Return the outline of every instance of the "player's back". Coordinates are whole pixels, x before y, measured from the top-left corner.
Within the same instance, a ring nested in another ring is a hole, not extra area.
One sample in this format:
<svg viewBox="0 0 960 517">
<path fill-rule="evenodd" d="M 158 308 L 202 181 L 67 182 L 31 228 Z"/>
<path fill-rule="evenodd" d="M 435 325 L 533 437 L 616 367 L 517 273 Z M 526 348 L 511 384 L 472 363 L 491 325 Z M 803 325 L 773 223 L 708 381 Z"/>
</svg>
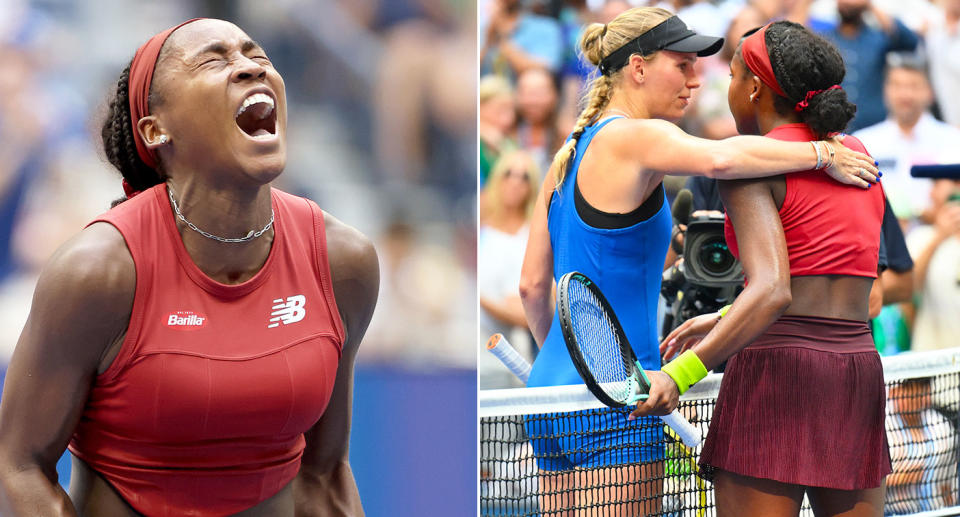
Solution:
<svg viewBox="0 0 960 517">
<path fill-rule="evenodd" d="M 868 316 L 868 295 L 877 271 L 881 223 L 884 209 L 882 186 L 863 189 L 838 183 L 820 170 L 809 170 L 767 179 L 780 208 L 779 213 L 784 232 L 790 266 L 792 303 L 785 314 L 865 321 Z M 790 141 L 809 141 L 817 138 L 805 124 L 787 124 L 767 133 L 767 137 Z M 846 147 L 866 153 L 861 141 L 849 136 L 842 141 Z M 736 239 L 728 219 L 725 230 L 732 251 L 737 252 Z"/>
</svg>

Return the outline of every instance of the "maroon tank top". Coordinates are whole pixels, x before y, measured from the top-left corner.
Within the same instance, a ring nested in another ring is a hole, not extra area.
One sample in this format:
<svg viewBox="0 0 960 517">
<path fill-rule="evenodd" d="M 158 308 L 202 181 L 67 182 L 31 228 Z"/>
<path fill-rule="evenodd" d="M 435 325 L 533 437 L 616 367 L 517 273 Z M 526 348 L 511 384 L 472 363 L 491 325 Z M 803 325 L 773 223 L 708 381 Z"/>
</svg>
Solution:
<svg viewBox="0 0 960 517">
<path fill-rule="evenodd" d="M 333 296 L 327 253 L 323 212 L 312 202 L 272 189 L 272 204 L 275 215 L 275 236 L 268 259 L 256 276 L 238 285 L 223 285 L 206 276 L 192 261 L 180 238 L 164 185 L 159 184 L 97 218 L 119 229 L 136 264 L 136 291 L 129 325 L 121 350 L 108 369 L 97 376 L 68 449 L 94 469 L 137 511 L 150 516 L 199 516 L 231 514 L 249 508 L 277 493 L 297 475 L 304 446 L 303 433 L 314 425 L 326 409 L 333 387 L 345 332 Z"/>
<path fill-rule="evenodd" d="M 876 278 L 882 218 L 884 210 L 884 194 L 881 184 L 877 183 L 876 188 L 864 189 L 838 183 L 820 169 L 785 174 L 786 196 L 779 213 L 784 232 L 789 260 L 791 276 L 834 275 L 846 275 Z M 774 129 L 764 136 L 780 140 L 802 142 L 817 139 L 806 124 L 787 124 Z M 728 217 L 725 223 L 725 235 L 728 246 L 732 253 L 739 258 L 737 239 L 731 223 Z M 867 154 L 866 150 L 859 140 L 847 135 L 841 143 L 848 148 Z"/>
</svg>

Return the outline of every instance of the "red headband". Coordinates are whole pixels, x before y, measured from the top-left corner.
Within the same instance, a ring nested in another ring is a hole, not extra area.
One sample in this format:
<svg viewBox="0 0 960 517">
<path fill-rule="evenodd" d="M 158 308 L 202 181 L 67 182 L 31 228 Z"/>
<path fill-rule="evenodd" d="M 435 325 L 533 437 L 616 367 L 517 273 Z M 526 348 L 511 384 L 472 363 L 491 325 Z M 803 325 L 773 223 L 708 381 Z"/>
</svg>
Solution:
<svg viewBox="0 0 960 517">
<path fill-rule="evenodd" d="M 151 168 L 156 168 L 157 159 L 156 152 L 146 147 L 137 128 L 139 120 L 149 114 L 148 103 L 148 98 L 155 66 L 162 46 L 171 34 L 180 27 L 203 18 L 194 18 L 157 34 L 152 37 L 138 49 L 131 63 L 128 82 L 128 92 L 131 116 L 132 130 L 138 154 L 143 162 Z"/>
<path fill-rule="evenodd" d="M 741 48 L 741 54 L 745 64 L 749 70 L 755 74 L 765 84 L 772 89 L 779 95 L 783 97 L 787 97 L 778 83 L 774 74 L 768 52 L 765 40 L 765 33 L 769 24 L 744 39 Z"/>
</svg>

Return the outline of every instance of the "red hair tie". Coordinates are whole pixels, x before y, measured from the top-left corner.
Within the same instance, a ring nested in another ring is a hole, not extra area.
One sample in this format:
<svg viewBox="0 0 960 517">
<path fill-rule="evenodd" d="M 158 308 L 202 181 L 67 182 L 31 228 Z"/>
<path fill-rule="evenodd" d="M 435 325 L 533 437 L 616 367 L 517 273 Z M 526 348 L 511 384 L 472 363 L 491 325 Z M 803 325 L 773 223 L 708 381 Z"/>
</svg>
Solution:
<svg viewBox="0 0 960 517">
<path fill-rule="evenodd" d="M 124 192 L 127 199 L 131 199 L 143 191 L 136 190 L 125 178 L 122 181 L 122 187 Z"/>
<path fill-rule="evenodd" d="M 160 32 L 152 37 L 137 50 L 130 66 L 128 82 L 128 92 L 133 136 L 140 159 L 148 166 L 155 169 L 157 164 L 157 156 L 155 152 L 147 147 L 137 128 L 139 120 L 149 114 L 148 103 L 148 98 L 155 66 L 160 52 L 164 43 L 173 32 L 183 26 L 192 22 L 204 18 L 194 18 Z M 125 180 L 124 189 L 128 197 L 132 197 L 137 193 Z"/>
<path fill-rule="evenodd" d="M 813 90 L 808 92 L 803 100 L 797 103 L 794 109 L 798 113 L 804 111 L 809 105 L 810 100 L 815 96 L 828 90 L 841 89 L 841 85 L 834 85 L 824 90 Z"/>
<path fill-rule="evenodd" d="M 769 56 L 765 39 L 765 34 L 769 24 L 744 39 L 741 48 L 741 55 L 747 68 L 765 84 L 782 97 L 787 97 L 776 79 Z"/>
</svg>

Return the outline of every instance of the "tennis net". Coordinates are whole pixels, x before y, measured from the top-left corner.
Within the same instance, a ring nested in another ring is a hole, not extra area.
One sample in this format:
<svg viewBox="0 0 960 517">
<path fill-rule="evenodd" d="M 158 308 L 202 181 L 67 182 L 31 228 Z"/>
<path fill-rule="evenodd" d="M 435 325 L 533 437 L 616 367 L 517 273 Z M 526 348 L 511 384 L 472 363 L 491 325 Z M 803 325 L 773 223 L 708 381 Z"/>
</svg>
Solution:
<svg viewBox="0 0 960 517">
<path fill-rule="evenodd" d="M 479 399 L 480 439 L 480 513 L 484 516 L 716 516 L 712 484 L 696 475 L 700 449 L 686 448 L 658 418 L 625 421 L 628 411 L 609 409 L 598 402 L 583 385 L 480 391 Z M 923 516 L 960 515 L 958 496 L 958 429 L 960 417 L 960 348 L 942 351 L 904 354 L 883 359 L 887 396 L 886 428 L 893 470 L 887 481 L 885 515 L 912 515 Z M 680 411 L 706 435 L 722 376 L 712 373 L 681 397 Z M 800 515 L 814 515 L 806 500 Z"/>
</svg>

